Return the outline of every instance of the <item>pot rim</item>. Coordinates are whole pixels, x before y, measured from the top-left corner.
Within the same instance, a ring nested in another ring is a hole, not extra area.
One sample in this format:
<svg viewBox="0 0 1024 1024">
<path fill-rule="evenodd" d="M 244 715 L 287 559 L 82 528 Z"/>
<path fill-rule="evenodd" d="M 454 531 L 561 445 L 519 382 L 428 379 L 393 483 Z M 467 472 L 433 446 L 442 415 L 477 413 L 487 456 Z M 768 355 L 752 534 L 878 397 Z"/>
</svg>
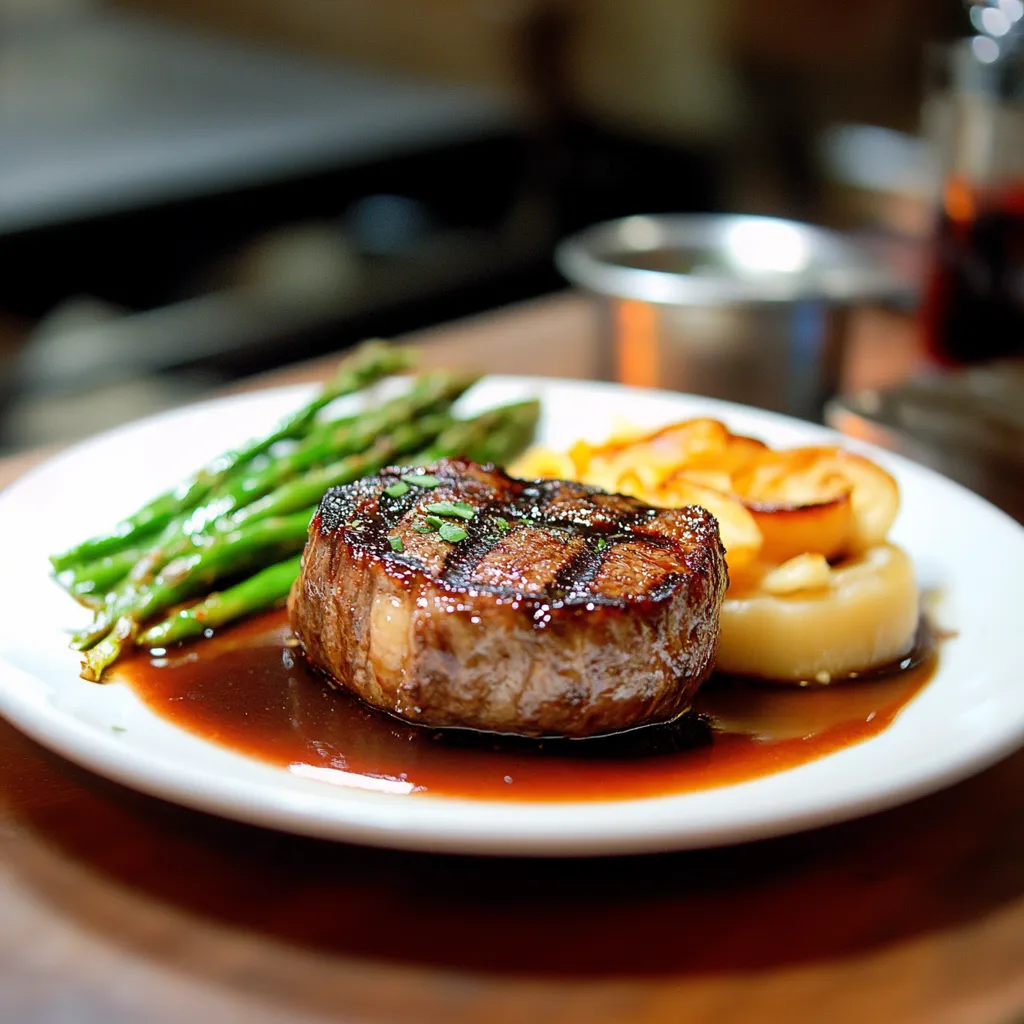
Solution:
<svg viewBox="0 0 1024 1024">
<path fill-rule="evenodd" d="M 561 273 L 574 285 L 598 294 L 661 304 L 696 305 L 721 305 L 743 303 L 778 303 L 812 300 L 851 304 L 872 301 L 907 301 L 913 295 L 913 286 L 890 261 L 834 231 L 797 221 L 773 217 L 737 214 L 666 214 L 636 215 L 594 225 L 563 240 L 555 249 L 555 263 Z M 666 249 L 716 256 L 716 265 L 710 273 L 684 273 L 627 266 L 615 258 Z"/>
</svg>

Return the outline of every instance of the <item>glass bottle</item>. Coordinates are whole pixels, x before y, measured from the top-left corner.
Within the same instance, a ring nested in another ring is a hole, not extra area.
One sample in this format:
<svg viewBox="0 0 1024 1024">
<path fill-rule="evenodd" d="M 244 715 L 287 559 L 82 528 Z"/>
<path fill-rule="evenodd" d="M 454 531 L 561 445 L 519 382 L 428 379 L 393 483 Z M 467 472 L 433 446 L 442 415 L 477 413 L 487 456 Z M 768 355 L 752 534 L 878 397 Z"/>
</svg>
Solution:
<svg viewBox="0 0 1024 1024">
<path fill-rule="evenodd" d="M 926 97 L 924 129 L 937 154 L 941 184 L 922 305 L 922 326 L 931 355 L 944 364 L 975 363 L 1024 353 L 1024 20 L 1024 6 L 1016 0 L 978 6 L 978 10 L 998 11 L 1004 21 L 989 17 L 991 25 L 1006 31 L 962 40 L 933 54 L 930 85 Z"/>
</svg>

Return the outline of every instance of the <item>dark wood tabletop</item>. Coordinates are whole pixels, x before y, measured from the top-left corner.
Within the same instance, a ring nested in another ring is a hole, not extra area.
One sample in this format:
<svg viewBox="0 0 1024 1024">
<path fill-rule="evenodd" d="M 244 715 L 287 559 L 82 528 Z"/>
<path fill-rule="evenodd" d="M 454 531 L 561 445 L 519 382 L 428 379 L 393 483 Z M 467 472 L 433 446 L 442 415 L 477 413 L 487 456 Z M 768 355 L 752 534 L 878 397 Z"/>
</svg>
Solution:
<svg viewBox="0 0 1024 1024">
<path fill-rule="evenodd" d="M 76 767 L 0 721 L 0 1020 L 20 1023 L 267 1021 L 593 1022 L 916 1021 L 943 1024 L 1020 1024 L 1024 1019 L 1024 751 L 949 789 L 882 814 L 788 837 L 722 849 L 638 857 L 556 860 L 479 858 L 401 853 L 302 838 L 218 819 L 136 793 Z M 504 371 L 587 377 L 594 372 L 592 311 L 581 298 L 560 296 L 430 332 L 419 338 L 428 360 Z M 865 328 L 879 351 L 892 352 L 899 326 L 881 319 Z M 31 453 L 0 462 L 1 487 L 46 453 Z M 323 375 L 319 365 L 273 375 L 251 386 Z M 866 359 L 856 372 L 873 381 L 900 370 Z M 904 369 L 914 361 L 913 347 L 903 346 Z"/>
</svg>

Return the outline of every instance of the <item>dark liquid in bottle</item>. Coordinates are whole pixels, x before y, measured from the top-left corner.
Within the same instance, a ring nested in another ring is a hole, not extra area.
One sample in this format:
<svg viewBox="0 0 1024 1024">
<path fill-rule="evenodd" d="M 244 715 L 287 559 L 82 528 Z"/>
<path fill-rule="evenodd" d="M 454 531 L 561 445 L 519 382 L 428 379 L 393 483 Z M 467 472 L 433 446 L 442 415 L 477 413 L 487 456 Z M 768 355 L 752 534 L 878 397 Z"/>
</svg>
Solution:
<svg viewBox="0 0 1024 1024">
<path fill-rule="evenodd" d="M 923 322 L 929 350 L 940 361 L 953 364 L 984 361 L 1024 353 L 1024 183 L 1013 187 L 979 189 L 956 180 L 947 183 L 925 295 Z"/>
</svg>

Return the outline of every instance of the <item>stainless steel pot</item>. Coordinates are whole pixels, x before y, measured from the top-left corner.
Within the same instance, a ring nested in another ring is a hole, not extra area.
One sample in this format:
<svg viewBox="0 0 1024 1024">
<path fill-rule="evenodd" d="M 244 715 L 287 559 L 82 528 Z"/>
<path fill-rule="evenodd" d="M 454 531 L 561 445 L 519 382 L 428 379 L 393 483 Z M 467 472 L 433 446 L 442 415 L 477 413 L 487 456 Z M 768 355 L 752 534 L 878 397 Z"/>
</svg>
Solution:
<svg viewBox="0 0 1024 1024">
<path fill-rule="evenodd" d="M 562 242 L 556 250 L 556 264 L 569 282 L 594 294 L 600 304 L 605 377 L 631 384 L 663 387 L 732 400 L 820 421 L 825 401 L 836 393 L 843 352 L 847 314 L 855 304 L 888 300 L 906 301 L 913 289 L 894 269 L 840 235 L 807 224 L 774 218 L 737 215 L 635 216 L 595 226 Z"/>
</svg>

